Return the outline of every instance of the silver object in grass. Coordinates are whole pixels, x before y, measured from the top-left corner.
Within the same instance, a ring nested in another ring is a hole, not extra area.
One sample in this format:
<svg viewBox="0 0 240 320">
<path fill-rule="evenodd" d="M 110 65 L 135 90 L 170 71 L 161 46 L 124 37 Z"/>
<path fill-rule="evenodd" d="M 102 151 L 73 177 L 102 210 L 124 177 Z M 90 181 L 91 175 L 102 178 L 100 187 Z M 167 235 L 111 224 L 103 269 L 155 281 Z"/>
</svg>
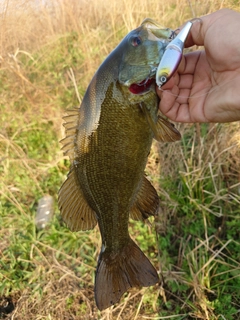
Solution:
<svg viewBox="0 0 240 320">
<path fill-rule="evenodd" d="M 37 211 L 35 219 L 35 224 L 38 230 L 44 229 L 48 223 L 49 223 L 52 218 L 54 209 L 54 201 L 52 196 L 48 195 L 46 195 L 39 200 L 38 204 Z"/>
</svg>

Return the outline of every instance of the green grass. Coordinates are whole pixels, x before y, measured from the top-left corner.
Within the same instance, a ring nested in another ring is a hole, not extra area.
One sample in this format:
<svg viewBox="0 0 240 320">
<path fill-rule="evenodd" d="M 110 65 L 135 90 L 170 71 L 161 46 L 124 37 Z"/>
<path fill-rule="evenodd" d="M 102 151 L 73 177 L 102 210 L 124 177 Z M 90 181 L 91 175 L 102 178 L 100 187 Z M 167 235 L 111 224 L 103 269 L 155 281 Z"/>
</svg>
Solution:
<svg viewBox="0 0 240 320">
<path fill-rule="evenodd" d="M 228 319 L 238 319 L 239 315 L 238 310 L 240 299 L 239 291 L 240 285 L 239 253 L 240 247 L 239 238 L 239 192 L 236 188 L 238 184 L 238 163 L 234 168 L 230 163 L 231 157 L 236 156 L 235 151 L 239 154 L 238 149 L 232 150 L 239 145 L 237 139 L 235 145 L 226 143 L 225 133 L 230 129 L 225 125 L 216 125 L 206 130 L 206 125 L 201 125 L 198 140 L 192 128 L 186 128 L 180 145 L 182 162 L 178 162 L 178 174 L 171 181 L 168 174 L 164 175 L 164 167 L 160 180 L 161 190 L 166 224 L 164 230 L 159 231 L 159 242 L 160 256 L 164 255 L 166 269 L 176 274 L 181 271 L 180 277 L 176 276 L 176 282 L 169 281 L 170 295 L 174 293 L 178 301 L 183 300 L 186 308 L 197 318 L 211 319 L 221 315 Z M 209 139 L 210 130 L 215 130 L 215 135 Z M 176 165 L 177 154 L 172 161 Z M 168 191 L 167 197 L 164 193 Z"/>
<path fill-rule="evenodd" d="M 154 144 L 151 152 L 146 170 L 149 178 L 157 189 L 161 202 L 159 214 L 151 226 L 138 222 L 130 221 L 130 233 L 160 272 L 161 284 L 152 288 L 134 289 L 128 292 L 117 306 L 100 313 L 95 306 L 93 292 L 94 274 L 101 242 L 98 228 L 92 231 L 73 233 L 66 228 L 62 221 L 56 204 L 58 191 L 69 169 L 69 160 L 62 155 L 59 140 L 63 137 L 62 118 L 67 108 L 78 105 L 94 72 L 104 58 L 130 29 L 135 28 L 147 15 L 165 25 L 174 28 L 187 19 L 216 10 L 222 6 L 222 1 L 185 2 L 173 1 L 148 1 L 140 2 L 114 1 L 107 5 L 104 1 L 76 4 L 72 7 L 62 1 L 54 19 L 45 7 L 41 9 L 41 15 L 32 13 L 31 0 L 25 2 L 26 10 L 22 14 L 16 10 L 10 11 L 12 2 L 8 1 L 9 9 L 1 21 L 0 43 L 1 53 L 0 86 L 1 103 L 0 132 L 0 319 L 60 320 L 65 319 L 127 319 L 220 319 L 235 320 L 240 319 L 240 217 L 239 124 L 178 125 L 183 137 L 180 142 L 171 144 Z M 35 216 L 39 199 L 49 193 L 54 199 L 54 217 L 44 230 L 37 230 L 35 226 Z M 224 5 L 240 10 L 238 2 L 228 0 Z"/>
</svg>

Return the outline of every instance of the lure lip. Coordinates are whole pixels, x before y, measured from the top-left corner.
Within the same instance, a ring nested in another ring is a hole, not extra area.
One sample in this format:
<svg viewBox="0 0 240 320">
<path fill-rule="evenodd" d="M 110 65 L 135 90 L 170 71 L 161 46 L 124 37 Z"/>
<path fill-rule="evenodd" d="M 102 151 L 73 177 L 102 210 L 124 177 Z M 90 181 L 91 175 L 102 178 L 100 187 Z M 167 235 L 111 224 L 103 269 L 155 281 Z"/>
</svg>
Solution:
<svg viewBox="0 0 240 320">
<path fill-rule="evenodd" d="M 181 31 L 178 34 L 167 46 L 158 66 L 156 74 L 156 82 L 159 88 L 169 80 L 173 75 L 176 71 L 181 61 L 183 53 L 184 45 L 185 42 L 190 31 L 192 26 L 192 22 L 188 21 Z"/>
</svg>

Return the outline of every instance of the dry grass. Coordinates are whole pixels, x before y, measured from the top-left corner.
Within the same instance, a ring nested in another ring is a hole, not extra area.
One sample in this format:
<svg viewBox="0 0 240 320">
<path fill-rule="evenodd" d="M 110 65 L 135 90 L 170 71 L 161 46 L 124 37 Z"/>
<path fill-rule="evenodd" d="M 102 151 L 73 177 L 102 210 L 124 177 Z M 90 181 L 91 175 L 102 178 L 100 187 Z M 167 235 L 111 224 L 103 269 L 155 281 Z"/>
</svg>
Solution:
<svg viewBox="0 0 240 320">
<path fill-rule="evenodd" d="M 0 319 L 64 320 L 79 319 L 126 320 L 139 319 L 239 319 L 240 299 L 233 283 L 239 283 L 239 231 L 240 177 L 239 124 L 221 125 L 179 125 L 183 138 L 181 143 L 159 145 L 154 143 L 149 160 L 147 171 L 161 198 L 161 213 L 152 228 L 131 223 L 131 232 L 158 269 L 162 278 L 161 286 L 133 291 L 126 294 L 119 305 L 102 312 L 98 311 L 93 301 L 93 279 L 100 243 L 99 233 L 97 229 L 92 232 L 73 234 L 62 225 L 57 208 L 53 222 L 48 229 L 37 232 L 33 223 L 38 199 L 48 192 L 55 198 L 68 169 L 68 161 L 62 156 L 58 142 L 62 136 L 62 115 L 67 108 L 78 104 L 92 76 L 101 62 L 127 32 L 139 25 L 144 18 L 151 17 L 163 25 L 174 29 L 188 19 L 212 12 L 223 7 L 240 10 L 239 1 L 207 1 L 151 0 L 147 1 L 59 0 L 46 1 L 22 0 L 1 1 L 2 10 L 0 22 L 0 83 L 1 105 L 0 134 L 0 257 Z M 157 244 L 154 238 L 154 227 L 158 236 Z"/>
</svg>

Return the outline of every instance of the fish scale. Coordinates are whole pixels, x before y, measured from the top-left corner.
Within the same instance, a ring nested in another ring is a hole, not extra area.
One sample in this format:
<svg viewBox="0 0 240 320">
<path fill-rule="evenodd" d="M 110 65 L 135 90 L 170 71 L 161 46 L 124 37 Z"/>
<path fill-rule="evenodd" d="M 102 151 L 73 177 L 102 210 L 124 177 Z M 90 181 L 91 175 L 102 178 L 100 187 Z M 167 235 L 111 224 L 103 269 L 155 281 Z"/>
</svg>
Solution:
<svg viewBox="0 0 240 320">
<path fill-rule="evenodd" d="M 101 311 L 118 302 L 123 294 L 131 287 L 149 286 L 158 283 L 159 278 L 156 270 L 148 259 L 130 237 L 128 229 L 129 217 L 143 221 L 158 212 L 159 200 L 156 190 L 146 178 L 144 172 L 153 137 L 159 141 L 175 141 L 180 139 L 180 135 L 173 125 L 158 115 L 158 106 L 159 100 L 156 94 L 154 81 L 148 77 L 152 75 L 172 35 L 172 30 L 162 28 L 151 19 L 146 19 L 140 27 L 130 32 L 110 54 L 98 69 L 88 87 L 81 104 L 80 108 L 70 111 L 69 117 L 65 117 L 66 138 L 62 140 L 64 154 L 69 155 L 71 162 L 71 167 L 67 179 L 60 189 L 58 202 L 62 217 L 70 229 L 74 231 L 92 229 L 97 223 L 100 229 L 102 244 L 95 276 L 95 298 L 97 306 Z"/>
<path fill-rule="evenodd" d="M 90 206 L 96 211 L 98 211 L 98 218 L 100 230 L 104 230 L 103 226 L 111 224 L 111 232 L 102 233 L 105 241 L 109 242 L 108 247 L 111 248 L 114 244 L 107 240 L 109 235 L 112 240 L 112 234 L 117 235 L 119 229 L 117 223 L 119 221 L 126 221 L 124 230 L 122 227 L 117 239 L 120 243 L 122 238 L 127 239 L 128 235 L 127 220 L 128 222 L 129 211 L 133 196 L 141 177 L 146 164 L 148 152 L 150 150 L 153 134 L 147 123 L 143 113 L 138 105 L 126 109 L 125 100 L 112 103 L 112 99 L 108 99 L 103 100 L 101 114 L 97 131 L 93 133 L 89 143 L 90 152 L 82 155 L 78 159 L 77 174 L 81 188 L 85 190 L 87 184 L 91 187 L 91 192 L 87 191 L 85 195 Z M 112 97 L 111 92 L 107 92 L 106 97 Z M 118 118 L 118 126 L 113 125 L 116 121 Z M 120 200 L 118 196 L 119 189 L 121 193 Z M 131 130 L 136 122 L 135 130 Z M 114 210 L 117 205 L 118 211 Z M 97 140 L 97 145 L 94 144 Z M 87 176 L 87 183 L 85 180 Z M 113 246 L 118 250 L 120 249 Z"/>
</svg>

